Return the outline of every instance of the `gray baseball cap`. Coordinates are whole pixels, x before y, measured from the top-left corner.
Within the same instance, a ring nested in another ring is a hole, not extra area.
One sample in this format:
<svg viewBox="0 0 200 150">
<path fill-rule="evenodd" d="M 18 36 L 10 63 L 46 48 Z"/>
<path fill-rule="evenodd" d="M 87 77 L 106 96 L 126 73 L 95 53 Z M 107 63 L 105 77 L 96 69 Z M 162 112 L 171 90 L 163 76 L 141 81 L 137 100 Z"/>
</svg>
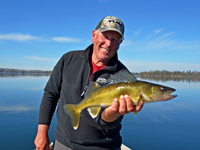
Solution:
<svg viewBox="0 0 200 150">
<path fill-rule="evenodd" d="M 96 30 L 98 30 L 102 32 L 107 31 L 114 31 L 118 32 L 123 38 L 124 32 L 124 25 L 122 21 L 118 18 L 113 16 L 106 16 L 108 17 L 104 17 L 99 23 L 95 29 Z"/>
</svg>

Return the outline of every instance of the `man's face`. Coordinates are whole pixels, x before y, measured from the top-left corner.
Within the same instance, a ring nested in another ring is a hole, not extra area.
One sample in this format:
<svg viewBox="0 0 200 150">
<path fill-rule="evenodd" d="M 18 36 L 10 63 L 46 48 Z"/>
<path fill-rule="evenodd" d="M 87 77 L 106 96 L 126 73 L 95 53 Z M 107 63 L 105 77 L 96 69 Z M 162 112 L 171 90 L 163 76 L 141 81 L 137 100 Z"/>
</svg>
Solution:
<svg viewBox="0 0 200 150">
<path fill-rule="evenodd" d="M 93 52 L 92 59 L 94 63 L 101 62 L 105 63 L 104 64 L 104 65 L 108 63 L 112 57 L 116 54 L 118 49 L 119 49 L 119 45 L 121 44 L 122 40 L 121 35 L 118 33 L 114 31 L 108 31 L 102 32 L 94 30 L 93 29 L 92 37 L 92 41 L 94 44 L 93 48 Z"/>
</svg>

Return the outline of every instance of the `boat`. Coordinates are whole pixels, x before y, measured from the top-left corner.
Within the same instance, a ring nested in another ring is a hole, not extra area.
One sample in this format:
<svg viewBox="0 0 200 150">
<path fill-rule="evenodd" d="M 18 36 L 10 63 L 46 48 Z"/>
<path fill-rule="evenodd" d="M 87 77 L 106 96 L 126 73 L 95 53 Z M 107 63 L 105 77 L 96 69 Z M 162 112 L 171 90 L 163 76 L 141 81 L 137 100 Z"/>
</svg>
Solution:
<svg viewBox="0 0 200 150">
<path fill-rule="evenodd" d="M 121 150 L 132 150 L 123 144 L 121 146 Z M 53 143 L 52 141 L 49 145 L 49 150 L 52 150 L 53 144 Z M 35 148 L 34 150 L 36 150 Z"/>
</svg>

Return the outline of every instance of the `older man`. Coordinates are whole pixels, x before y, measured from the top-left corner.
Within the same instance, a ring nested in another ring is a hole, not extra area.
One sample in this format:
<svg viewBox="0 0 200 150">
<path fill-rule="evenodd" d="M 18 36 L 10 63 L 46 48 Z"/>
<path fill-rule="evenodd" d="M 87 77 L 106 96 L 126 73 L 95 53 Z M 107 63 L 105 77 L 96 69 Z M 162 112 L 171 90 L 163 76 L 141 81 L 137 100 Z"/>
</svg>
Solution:
<svg viewBox="0 0 200 150">
<path fill-rule="evenodd" d="M 120 134 L 121 126 L 121 122 L 124 115 L 130 112 L 139 112 L 143 105 L 143 101 L 136 107 L 128 95 L 122 96 L 120 98 L 120 102 L 116 99 L 114 99 L 112 105 L 102 109 L 96 118 L 92 118 L 86 110 L 82 110 L 79 127 L 76 131 L 72 128 L 70 117 L 65 112 L 63 108 L 64 104 L 77 104 L 82 101 L 84 97 L 84 93 L 91 81 L 96 81 L 99 77 L 108 78 L 110 74 L 113 74 L 121 70 L 128 70 L 118 59 L 117 54 L 119 47 L 123 40 L 124 30 L 124 24 L 119 18 L 112 16 L 107 16 L 100 21 L 96 28 L 92 33 L 92 44 L 84 50 L 75 51 L 71 51 L 63 55 L 54 68 L 50 78 L 46 86 L 43 98 L 41 103 L 39 117 L 39 122 L 37 135 L 35 139 L 35 143 L 37 150 L 48 150 L 49 141 L 48 132 L 52 117 L 58 102 L 57 115 L 58 120 L 55 135 L 54 150 L 69 150 L 73 149 L 78 150 L 120 150 L 122 142 Z"/>
</svg>

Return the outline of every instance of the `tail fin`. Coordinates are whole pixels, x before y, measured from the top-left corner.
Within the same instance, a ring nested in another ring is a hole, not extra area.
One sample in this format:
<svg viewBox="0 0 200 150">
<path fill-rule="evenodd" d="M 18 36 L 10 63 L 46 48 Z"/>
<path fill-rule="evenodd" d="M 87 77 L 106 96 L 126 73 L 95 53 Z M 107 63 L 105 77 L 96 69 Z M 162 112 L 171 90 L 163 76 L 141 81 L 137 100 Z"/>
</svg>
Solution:
<svg viewBox="0 0 200 150">
<path fill-rule="evenodd" d="M 67 104 L 63 106 L 64 109 L 66 113 L 70 116 L 72 125 L 75 130 L 78 128 L 79 124 L 80 116 L 80 112 L 77 110 L 76 105 L 71 104 Z"/>
</svg>

